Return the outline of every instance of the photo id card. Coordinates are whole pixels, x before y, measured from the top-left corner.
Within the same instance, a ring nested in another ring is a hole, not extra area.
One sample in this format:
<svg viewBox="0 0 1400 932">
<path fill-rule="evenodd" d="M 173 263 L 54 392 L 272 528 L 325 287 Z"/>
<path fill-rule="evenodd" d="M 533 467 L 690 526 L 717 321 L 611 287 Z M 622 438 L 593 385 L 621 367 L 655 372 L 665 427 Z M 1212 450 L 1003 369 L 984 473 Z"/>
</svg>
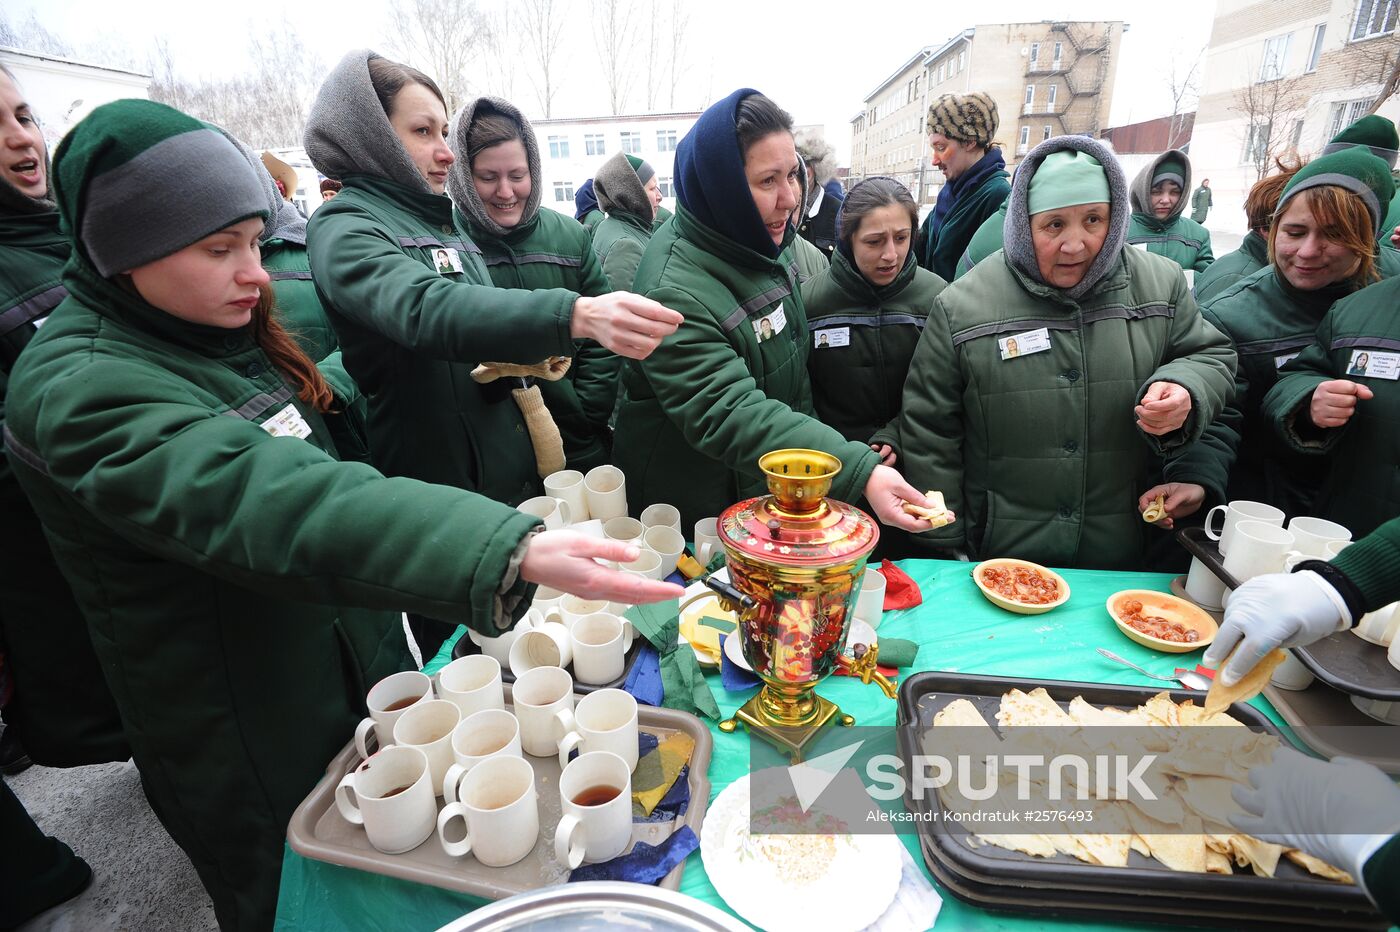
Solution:
<svg viewBox="0 0 1400 932">
<path fill-rule="evenodd" d="M 844 347 L 849 346 L 849 327 L 840 327 L 813 331 L 814 347 L 817 349 Z"/>
<path fill-rule="evenodd" d="M 783 307 L 780 303 L 775 310 L 765 316 L 753 321 L 752 325 L 758 342 L 766 342 L 785 329 L 787 321 Z"/>
<path fill-rule="evenodd" d="M 1298 356 L 1300 351 L 1296 351 L 1289 353 L 1282 354 L 1274 357 L 1274 362 L 1276 369 L 1280 369 L 1287 363 Z"/>
<path fill-rule="evenodd" d="M 1024 332 L 999 339 L 1000 357 L 1003 361 L 1020 356 L 1024 356 L 1049 350 L 1052 347 L 1047 327 L 1038 329 Z"/>
<path fill-rule="evenodd" d="M 274 437 L 289 436 L 299 438 L 306 438 L 312 434 L 312 429 L 294 405 L 290 404 L 258 426 Z"/>
<path fill-rule="evenodd" d="M 435 270 L 442 275 L 460 273 L 464 271 L 457 249 L 445 247 L 432 248 L 431 254 Z"/>
<path fill-rule="evenodd" d="M 1347 375 L 1392 380 L 1400 379 L 1400 353 L 1371 350 L 1354 350 L 1347 368 Z"/>
</svg>

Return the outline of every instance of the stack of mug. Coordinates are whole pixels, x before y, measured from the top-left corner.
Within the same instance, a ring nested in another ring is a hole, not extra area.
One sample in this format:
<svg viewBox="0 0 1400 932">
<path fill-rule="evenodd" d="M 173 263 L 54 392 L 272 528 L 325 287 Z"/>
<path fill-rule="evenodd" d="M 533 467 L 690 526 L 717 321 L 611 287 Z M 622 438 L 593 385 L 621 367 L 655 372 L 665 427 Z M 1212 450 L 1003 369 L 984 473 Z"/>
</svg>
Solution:
<svg viewBox="0 0 1400 932">
<path fill-rule="evenodd" d="M 638 762 L 638 708 L 635 698 L 620 689 L 603 689 L 575 701 L 573 678 L 559 666 L 542 666 L 526 672 L 514 683 L 511 708 L 506 707 L 499 663 L 487 655 L 473 655 L 453 661 L 440 672 L 435 692 L 432 679 L 417 671 L 394 674 L 378 683 L 366 697 L 370 715 L 357 729 L 354 743 L 365 761 L 342 779 L 335 792 L 336 807 L 349 822 L 364 826 L 370 844 L 387 855 L 412 851 L 436 832 L 445 853 L 457 857 L 472 855 L 484 866 L 503 867 L 523 860 L 535 847 L 540 834 L 536 770 L 526 757 L 557 758 L 562 771 L 557 782 L 563 816 L 554 834 L 555 857 L 570 870 L 585 862 L 606 861 L 623 853 L 632 841 L 632 773 Z M 369 755 L 366 741 L 373 731 L 380 749 Z"/>
</svg>

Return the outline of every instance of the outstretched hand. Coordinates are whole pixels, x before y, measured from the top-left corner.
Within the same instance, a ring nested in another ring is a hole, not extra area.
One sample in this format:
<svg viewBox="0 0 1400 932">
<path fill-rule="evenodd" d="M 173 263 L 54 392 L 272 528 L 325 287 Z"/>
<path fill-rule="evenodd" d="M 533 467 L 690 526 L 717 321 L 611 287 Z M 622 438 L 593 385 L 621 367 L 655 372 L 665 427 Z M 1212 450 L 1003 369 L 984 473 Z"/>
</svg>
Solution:
<svg viewBox="0 0 1400 932">
<path fill-rule="evenodd" d="M 528 581 L 547 586 L 591 600 L 601 600 L 635 605 L 679 598 L 684 590 L 680 585 L 648 579 L 599 564 L 596 559 L 618 562 L 630 562 L 639 556 L 639 548 L 626 542 L 600 539 L 572 531 L 560 530 L 543 532 L 530 539 L 520 570 L 521 576 Z"/>
</svg>

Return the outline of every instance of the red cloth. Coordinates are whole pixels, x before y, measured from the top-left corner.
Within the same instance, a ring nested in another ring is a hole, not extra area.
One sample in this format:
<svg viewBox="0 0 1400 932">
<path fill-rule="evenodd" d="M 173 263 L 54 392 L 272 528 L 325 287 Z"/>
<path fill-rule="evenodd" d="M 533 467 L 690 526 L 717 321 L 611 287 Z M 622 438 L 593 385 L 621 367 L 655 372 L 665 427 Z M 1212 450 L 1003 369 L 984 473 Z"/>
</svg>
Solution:
<svg viewBox="0 0 1400 932">
<path fill-rule="evenodd" d="M 886 578 L 886 589 L 883 606 L 884 611 L 909 608 L 922 604 L 922 595 L 916 583 L 905 573 L 889 560 L 883 560 L 877 570 Z"/>
</svg>

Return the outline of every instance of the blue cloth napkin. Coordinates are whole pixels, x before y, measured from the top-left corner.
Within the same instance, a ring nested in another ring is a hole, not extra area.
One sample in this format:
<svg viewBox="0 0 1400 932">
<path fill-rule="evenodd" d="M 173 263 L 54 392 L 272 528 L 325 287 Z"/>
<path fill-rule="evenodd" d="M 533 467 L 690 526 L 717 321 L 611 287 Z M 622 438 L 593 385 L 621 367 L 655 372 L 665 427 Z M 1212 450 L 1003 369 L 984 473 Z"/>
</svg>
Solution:
<svg viewBox="0 0 1400 932">
<path fill-rule="evenodd" d="M 757 675 L 740 667 L 731 660 L 727 652 L 721 650 L 721 674 L 722 684 L 725 690 L 732 692 L 741 692 L 753 689 L 761 685 L 762 681 Z M 738 634 L 725 637 L 734 637 Z"/>
<path fill-rule="evenodd" d="M 658 652 L 648 643 L 643 643 L 639 649 L 640 653 L 635 661 L 623 686 L 624 690 L 633 695 L 640 703 L 655 707 L 661 707 L 664 697 L 663 682 L 660 669 L 660 660 Z"/>
<path fill-rule="evenodd" d="M 683 826 L 658 845 L 652 846 L 640 841 L 636 842 L 632 851 L 606 862 L 581 866 L 570 873 L 570 882 L 597 880 L 617 880 L 648 884 L 657 884 L 677 865 L 699 846 L 699 839 L 689 826 Z"/>
</svg>

